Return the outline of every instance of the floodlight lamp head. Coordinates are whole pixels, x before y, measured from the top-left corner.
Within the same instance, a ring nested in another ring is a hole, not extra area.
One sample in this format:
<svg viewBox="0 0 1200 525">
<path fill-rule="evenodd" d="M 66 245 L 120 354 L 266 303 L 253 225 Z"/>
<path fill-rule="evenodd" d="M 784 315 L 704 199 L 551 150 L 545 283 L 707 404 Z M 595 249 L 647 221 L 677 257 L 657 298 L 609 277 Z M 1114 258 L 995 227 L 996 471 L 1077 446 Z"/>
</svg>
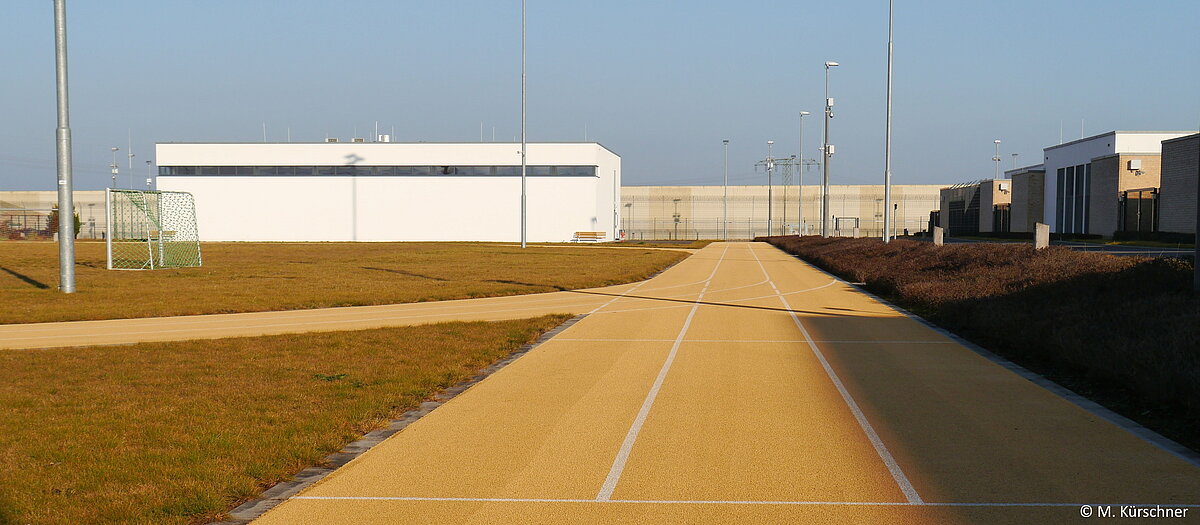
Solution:
<svg viewBox="0 0 1200 525">
<path fill-rule="evenodd" d="M 774 141 L 772 140 L 768 140 L 767 143 L 769 145 L 773 145 L 774 143 Z"/>
<path fill-rule="evenodd" d="M 113 147 L 112 146 L 111 151 L 115 152 L 119 150 L 119 148 L 117 147 Z"/>
<path fill-rule="evenodd" d="M 830 61 L 826 61 L 825 63 L 825 67 L 828 68 L 832 67 L 836 67 L 840 65 L 838 62 Z"/>
<path fill-rule="evenodd" d="M 800 114 L 800 116 L 803 116 L 810 115 L 810 112 L 805 111 L 801 111 Z"/>
<path fill-rule="evenodd" d="M 731 142 L 730 141 L 729 139 L 723 139 L 723 144 L 727 145 Z"/>
<path fill-rule="evenodd" d="M 1001 142 L 1001 140 L 997 139 L 995 140 L 994 141 L 995 144 L 1000 144 Z"/>
</svg>

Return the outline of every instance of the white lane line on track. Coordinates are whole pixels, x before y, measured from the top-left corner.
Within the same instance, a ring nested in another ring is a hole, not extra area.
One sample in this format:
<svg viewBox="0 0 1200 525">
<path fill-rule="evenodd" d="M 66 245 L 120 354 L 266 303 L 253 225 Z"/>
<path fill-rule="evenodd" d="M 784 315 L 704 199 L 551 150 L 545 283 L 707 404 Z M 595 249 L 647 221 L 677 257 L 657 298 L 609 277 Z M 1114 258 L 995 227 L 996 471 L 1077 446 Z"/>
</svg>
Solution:
<svg viewBox="0 0 1200 525">
<path fill-rule="evenodd" d="M 608 474 L 599 492 L 596 497 L 596 501 L 606 501 L 610 499 L 622 474 L 636 440 L 645 422 L 670 368 L 675 358 L 703 297 L 721 265 L 729 248 L 728 243 L 718 259 L 711 273 L 705 281 L 705 285 L 693 303 L 692 308 L 684 322 L 657 376 L 623 442 L 616 456 Z"/>
<path fill-rule="evenodd" d="M 862 502 L 840 501 L 767 501 L 745 500 L 642 500 L 620 499 L 597 500 L 593 499 L 513 498 L 427 497 L 381 496 L 295 496 L 289 499 L 301 500 L 398 501 L 425 502 L 484 502 L 507 503 L 590 503 L 619 504 L 682 504 L 705 505 L 765 505 L 788 506 L 870 506 L 895 507 L 1051 507 L 1109 506 L 1114 507 L 1127 506 L 1141 508 L 1160 506 L 1166 508 L 1200 508 L 1200 504 L 1150 503 L 1082 503 L 1060 502 Z"/>
<path fill-rule="evenodd" d="M 779 298 L 788 311 L 794 323 L 801 332 L 813 353 L 817 358 L 854 416 L 909 503 L 922 503 L 920 496 L 864 414 L 833 369 L 799 318 L 781 294 Z M 764 275 L 768 279 L 773 290 L 778 294 L 779 291 L 751 244 L 750 251 Z"/>
<path fill-rule="evenodd" d="M 953 341 L 947 340 L 814 340 L 815 343 L 841 344 L 958 344 Z M 809 343 L 803 339 L 778 339 L 768 340 L 746 339 L 685 339 L 682 343 Z M 555 338 L 554 341 L 575 342 L 673 342 L 675 339 L 625 339 L 617 338 L 613 339 L 599 338 Z"/>
</svg>

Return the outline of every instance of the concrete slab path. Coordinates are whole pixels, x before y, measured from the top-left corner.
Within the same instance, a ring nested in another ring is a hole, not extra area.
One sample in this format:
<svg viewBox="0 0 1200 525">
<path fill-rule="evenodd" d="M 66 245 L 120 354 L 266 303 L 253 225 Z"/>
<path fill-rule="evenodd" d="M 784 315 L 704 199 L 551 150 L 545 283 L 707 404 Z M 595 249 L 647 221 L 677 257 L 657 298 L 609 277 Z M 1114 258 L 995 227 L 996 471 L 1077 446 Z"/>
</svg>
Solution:
<svg viewBox="0 0 1200 525">
<path fill-rule="evenodd" d="M 542 311 L 591 312 L 587 317 L 257 520 L 264 525 L 303 523 L 1062 523 L 1108 512 L 1120 517 L 1121 504 L 1162 505 L 1200 518 L 1200 468 L 996 364 L 934 330 L 766 244 L 755 243 L 716 243 L 649 281 L 602 290 L 477 301 L 461 310 L 482 319 L 519 310 L 524 317 Z M 441 320 L 438 304 L 375 308 L 389 316 Z M 344 326 L 318 312 L 303 320 Z M 259 327 L 280 324 L 266 316 Z"/>
</svg>

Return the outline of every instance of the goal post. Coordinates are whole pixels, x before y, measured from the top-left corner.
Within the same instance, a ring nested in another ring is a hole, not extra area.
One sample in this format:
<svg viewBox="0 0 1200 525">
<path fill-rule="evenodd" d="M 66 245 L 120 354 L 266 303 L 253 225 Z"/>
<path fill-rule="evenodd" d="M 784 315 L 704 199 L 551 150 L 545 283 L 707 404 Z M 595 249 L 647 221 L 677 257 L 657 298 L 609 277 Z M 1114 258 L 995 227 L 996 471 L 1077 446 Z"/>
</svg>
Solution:
<svg viewBox="0 0 1200 525">
<path fill-rule="evenodd" d="M 198 267 L 202 264 L 193 196 L 188 192 L 106 189 L 106 248 L 108 269 L 149 269 Z"/>
</svg>

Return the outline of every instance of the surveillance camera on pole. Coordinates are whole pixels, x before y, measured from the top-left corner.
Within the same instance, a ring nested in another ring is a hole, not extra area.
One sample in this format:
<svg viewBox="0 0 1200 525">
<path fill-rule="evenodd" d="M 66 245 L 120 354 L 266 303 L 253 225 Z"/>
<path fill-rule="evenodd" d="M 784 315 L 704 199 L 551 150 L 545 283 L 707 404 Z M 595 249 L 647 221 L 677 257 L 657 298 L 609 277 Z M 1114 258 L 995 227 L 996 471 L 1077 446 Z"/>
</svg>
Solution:
<svg viewBox="0 0 1200 525">
<path fill-rule="evenodd" d="M 833 147 L 829 142 L 829 135 L 830 121 L 833 117 L 833 109 L 834 99 L 829 96 L 829 68 L 840 66 L 838 62 L 828 61 L 824 63 L 825 69 L 825 99 L 826 97 L 824 135 L 822 152 L 823 156 L 823 179 L 821 229 L 823 237 L 829 237 L 829 194 L 830 160 L 833 153 Z"/>
</svg>

